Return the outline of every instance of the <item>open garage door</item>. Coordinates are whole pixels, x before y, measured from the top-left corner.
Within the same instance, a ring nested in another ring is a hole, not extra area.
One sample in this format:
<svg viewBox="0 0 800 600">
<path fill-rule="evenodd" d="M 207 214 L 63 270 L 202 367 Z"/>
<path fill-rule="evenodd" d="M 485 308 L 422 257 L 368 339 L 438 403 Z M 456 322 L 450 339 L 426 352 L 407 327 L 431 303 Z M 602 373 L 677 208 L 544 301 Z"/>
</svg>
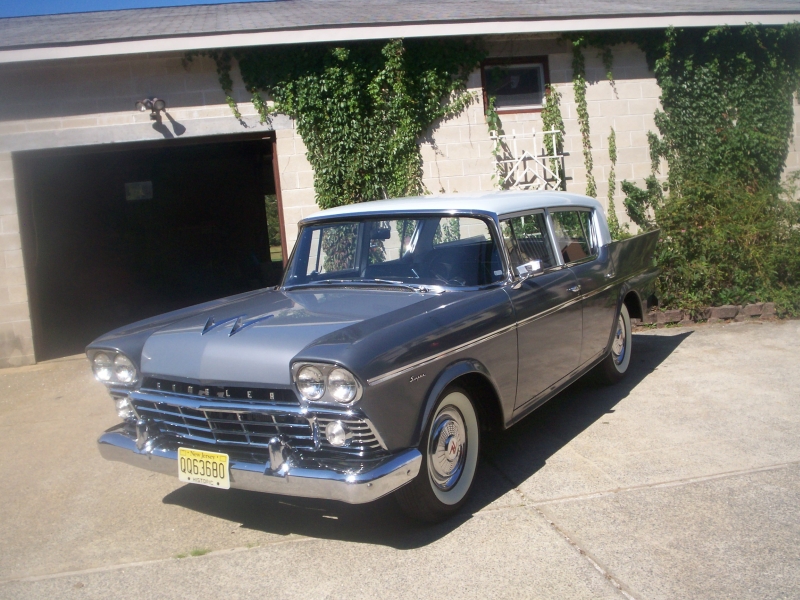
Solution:
<svg viewBox="0 0 800 600">
<path fill-rule="evenodd" d="M 271 139 L 221 141 L 217 138 L 149 145 L 126 145 L 57 153 L 48 151 L 14 154 L 25 262 L 37 361 L 80 353 L 88 342 L 108 330 L 136 320 L 219 297 L 277 284 L 283 268 Z"/>
</svg>

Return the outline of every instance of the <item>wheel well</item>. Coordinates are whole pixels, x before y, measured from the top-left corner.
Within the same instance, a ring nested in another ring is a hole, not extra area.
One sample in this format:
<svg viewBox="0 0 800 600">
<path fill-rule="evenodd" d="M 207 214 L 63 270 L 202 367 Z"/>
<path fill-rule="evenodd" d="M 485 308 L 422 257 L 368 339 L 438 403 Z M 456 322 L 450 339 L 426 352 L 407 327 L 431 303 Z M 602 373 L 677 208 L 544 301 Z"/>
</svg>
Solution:
<svg viewBox="0 0 800 600">
<path fill-rule="evenodd" d="M 473 394 L 482 431 L 502 431 L 503 421 L 500 400 L 494 387 L 488 379 L 482 374 L 473 372 L 458 377 L 452 383 L 460 386 Z"/>
<path fill-rule="evenodd" d="M 627 307 L 630 318 L 635 318 L 642 319 L 643 317 L 641 302 L 636 292 L 632 291 L 628 292 L 623 301 L 624 305 Z"/>
</svg>

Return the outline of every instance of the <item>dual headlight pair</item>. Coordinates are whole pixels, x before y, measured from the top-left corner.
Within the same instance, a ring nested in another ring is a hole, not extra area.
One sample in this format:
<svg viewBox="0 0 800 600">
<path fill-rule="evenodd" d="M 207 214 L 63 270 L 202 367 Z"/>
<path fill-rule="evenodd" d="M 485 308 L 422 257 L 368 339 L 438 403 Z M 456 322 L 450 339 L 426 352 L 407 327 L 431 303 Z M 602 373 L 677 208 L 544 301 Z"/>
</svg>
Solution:
<svg viewBox="0 0 800 600">
<path fill-rule="evenodd" d="M 318 363 L 298 363 L 293 366 L 293 377 L 298 390 L 307 401 L 323 402 L 332 400 L 339 404 L 351 404 L 361 397 L 361 386 L 349 370 L 334 365 Z M 92 358 L 92 366 L 95 377 L 101 382 L 128 385 L 136 383 L 139 376 L 134 364 L 122 353 L 110 351 L 97 351 Z"/>
<path fill-rule="evenodd" d="M 331 401 L 344 405 L 354 403 L 360 398 L 362 389 L 358 381 L 352 373 L 345 369 L 336 365 L 320 363 L 295 363 L 292 367 L 293 378 L 299 392 L 306 400 L 314 402 L 322 402 Z"/>
<path fill-rule="evenodd" d="M 135 384 L 138 380 L 138 373 L 134 364 L 122 353 L 111 351 L 97 351 L 92 357 L 92 366 L 95 377 L 101 382 L 106 383 L 128 385 Z"/>
</svg>

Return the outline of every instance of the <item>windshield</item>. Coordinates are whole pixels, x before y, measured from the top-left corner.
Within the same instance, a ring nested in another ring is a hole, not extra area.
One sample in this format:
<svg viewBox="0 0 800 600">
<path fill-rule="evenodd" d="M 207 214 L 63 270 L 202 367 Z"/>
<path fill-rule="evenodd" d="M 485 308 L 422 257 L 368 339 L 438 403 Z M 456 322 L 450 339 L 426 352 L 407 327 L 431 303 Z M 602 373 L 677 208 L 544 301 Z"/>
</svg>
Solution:
<svg viewBox="0 0 800 600">
<path fill-rule="evenodd" d="M 499 252 L 486 221 L 472 217 L 446 217 L 402 218 L 400 219 L 361 219 L 308 225 L 301 230 L 294 254 L 284 279 L 284 286 L 362 283 L 402 284 L 421 287 L 430 286 L 463 287 L 487 285 L 503 280 L 504 274 Z"/>
</svg>

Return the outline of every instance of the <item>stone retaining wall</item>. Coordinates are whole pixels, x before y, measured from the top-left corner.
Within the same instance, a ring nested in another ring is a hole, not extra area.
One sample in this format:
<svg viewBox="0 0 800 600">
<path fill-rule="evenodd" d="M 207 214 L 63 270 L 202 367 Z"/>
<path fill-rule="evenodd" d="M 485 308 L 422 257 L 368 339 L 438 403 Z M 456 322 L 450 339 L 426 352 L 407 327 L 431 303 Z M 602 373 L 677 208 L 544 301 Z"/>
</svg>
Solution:
<svg viewBox="0 0 800 600">
<path fill-rule="evenodd" d="M 758 303 L 743 305 L 725 305 L 718 307 L 710 307 L 703 310 L 698 318 L 692 319 L 689 311 L 679 310 L 656 311 L 646 314 L 643 319 L 630 319 L 633 325 L 655 325 L 659 327 L 676 324 L 683 325 L 691 325 L 697 322 L 706 322 L 710 324 L 725 322 L 736 322 L 770 320 L 777 318 L 775 304 L 771 303 Z"/>
</svg>

